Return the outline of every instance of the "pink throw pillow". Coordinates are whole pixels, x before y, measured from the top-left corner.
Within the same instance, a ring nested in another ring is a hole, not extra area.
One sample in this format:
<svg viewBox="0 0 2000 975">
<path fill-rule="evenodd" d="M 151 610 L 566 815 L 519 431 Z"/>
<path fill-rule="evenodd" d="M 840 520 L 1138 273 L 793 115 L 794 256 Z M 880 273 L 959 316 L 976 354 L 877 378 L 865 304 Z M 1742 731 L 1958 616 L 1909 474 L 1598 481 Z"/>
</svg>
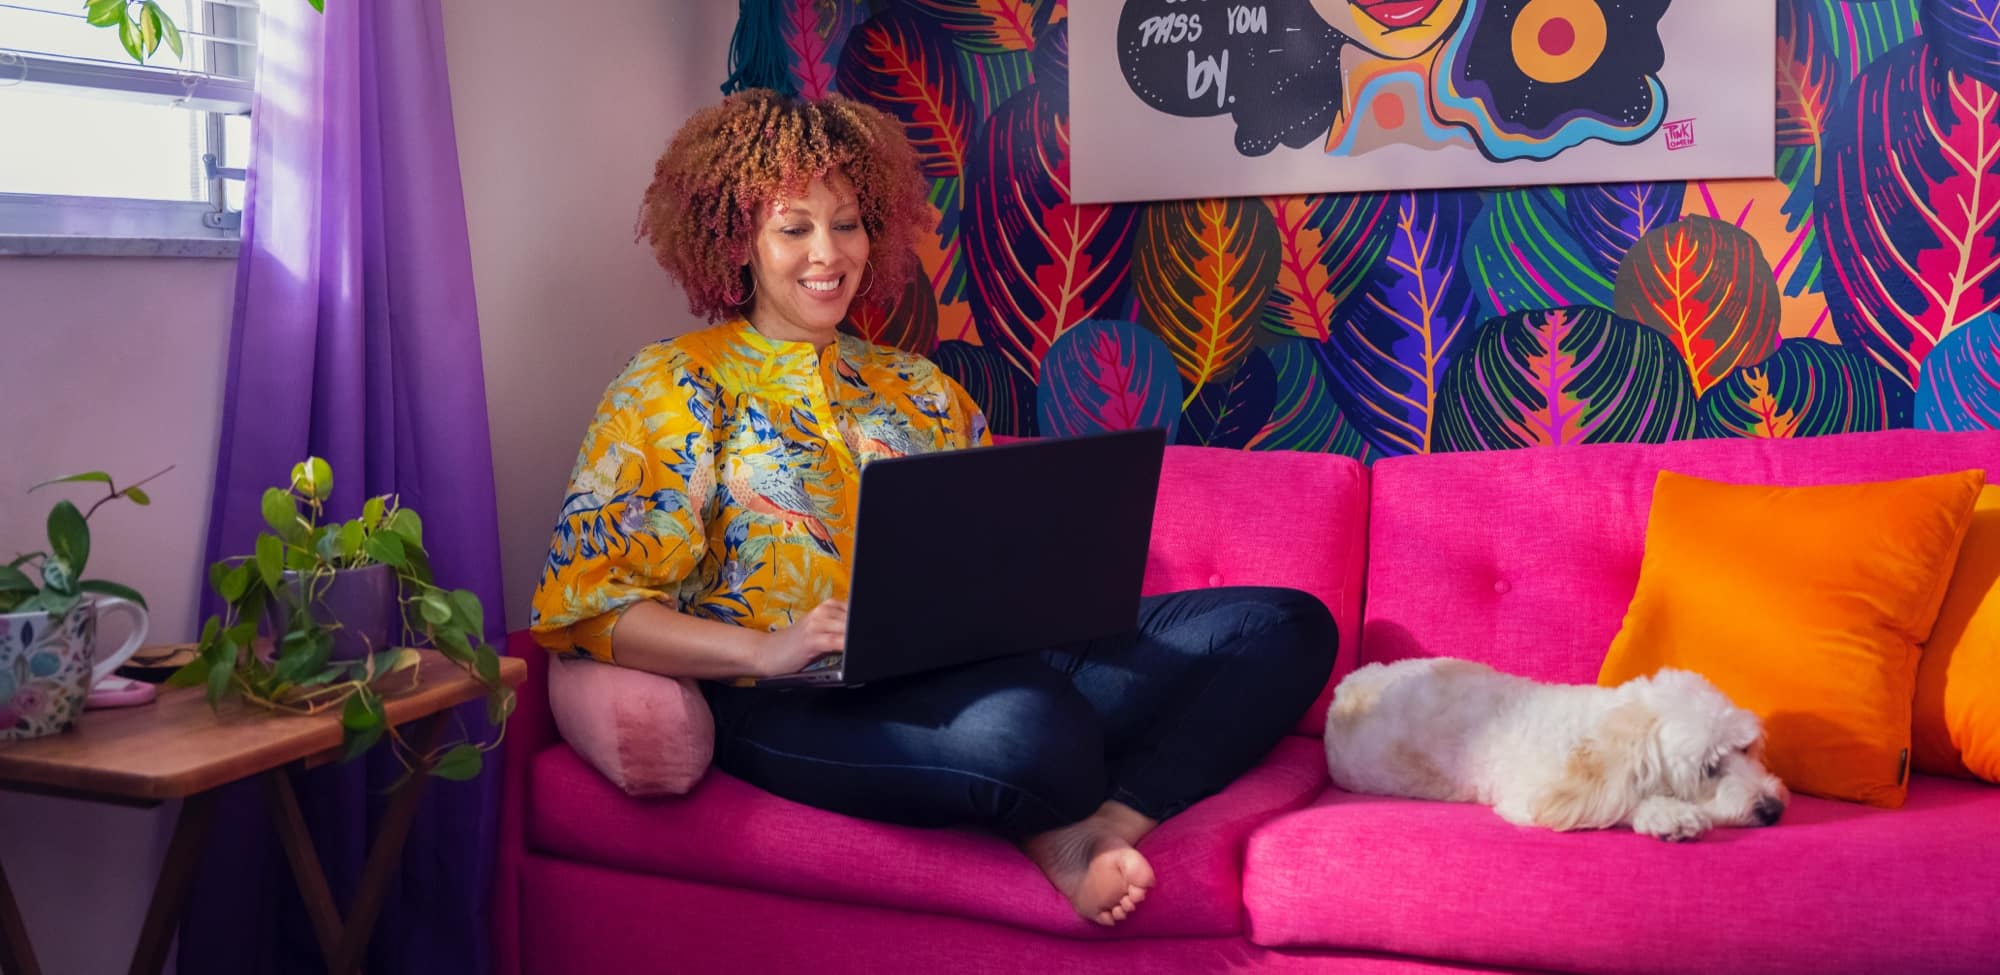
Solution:
<svg viewBox="0 0 2000 975">
<path fill-rule="evenodd" d="M 583 659 L 555 659 L 550 662 L 548 689 L 551 709 L 561 737 L 586 761 L 630 796 L 686 794 L 700 779 L 712 760 L 714 741 L 713 717 L 695 682 Z"/>
</svg>

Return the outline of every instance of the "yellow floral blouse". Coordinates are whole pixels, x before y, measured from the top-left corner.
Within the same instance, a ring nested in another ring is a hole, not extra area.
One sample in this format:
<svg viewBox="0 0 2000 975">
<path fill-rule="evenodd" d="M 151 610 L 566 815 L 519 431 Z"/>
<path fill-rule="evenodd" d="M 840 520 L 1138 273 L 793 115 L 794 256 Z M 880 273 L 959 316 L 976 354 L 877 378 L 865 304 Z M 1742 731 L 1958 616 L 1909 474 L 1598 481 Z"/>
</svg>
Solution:
<svg viewBox="0 0 2000 975">
<path fill-rule="evenodd" d="M 658 599 L 691 615 L 769 630 L 782 628 L 826 599 L 846 597 L 859 470 L 874 459 L 990 443 L 985 418 L 961 387 L 926 359 L 845 335 L 817 353 L 810 343 L 772 341 L 737 319 L 644 348 L 607 389 L 580 451 L 532 604 L 530 627 L 538 643 L 553 651 L 611 660 L 610 632 L 622 610 L 643 599 Z"/>
</svg>

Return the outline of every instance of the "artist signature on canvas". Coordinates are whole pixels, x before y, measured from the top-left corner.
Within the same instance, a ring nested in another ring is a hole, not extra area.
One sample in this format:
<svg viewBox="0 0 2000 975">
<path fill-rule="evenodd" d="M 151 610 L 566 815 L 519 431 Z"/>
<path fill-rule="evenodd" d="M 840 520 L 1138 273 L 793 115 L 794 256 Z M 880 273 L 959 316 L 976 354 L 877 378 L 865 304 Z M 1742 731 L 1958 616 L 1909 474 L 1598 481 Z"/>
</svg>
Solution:
<svg viewBox="0 0 2000 975">
<path fill-rule="evenodd" d="M 1668 150 L 1678 150 L 1693 147 L 1695 143 L 1694 119 L 1683 119 L 1664 123 L 1662 129 Z"/>
</svg>

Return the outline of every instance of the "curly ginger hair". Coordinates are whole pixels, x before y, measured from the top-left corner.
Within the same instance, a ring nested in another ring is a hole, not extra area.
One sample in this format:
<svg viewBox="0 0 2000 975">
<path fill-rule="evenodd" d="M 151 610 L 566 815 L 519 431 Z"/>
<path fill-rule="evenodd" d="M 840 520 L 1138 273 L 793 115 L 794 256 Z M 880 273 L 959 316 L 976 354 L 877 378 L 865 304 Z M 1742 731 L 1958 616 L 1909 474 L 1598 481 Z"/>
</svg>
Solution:
<svg viewBox="0 0 2000 975">
<path fill-rule="evenodd" d="M 753 296 L 747 264 L 766 206 L 803 195 L 809 182 L 837 172 L 854 187 L 870 244 L 872 270 L 855 301 L 886 308 L 895 302 L 917 268 L 911 247 L 918 234 L 933 227 L 923 175 L 899 121 L 870 106 L 833 93 L 816 100 L 799 100 L 768 89 L 748 89 L 696 113 L 676 134 L 659 158 L 639 216 L 636 239 L 650 242 L 658 262 L 687 292 L 692 313 L 712 322 L 745 314 Z"/>
</svg>

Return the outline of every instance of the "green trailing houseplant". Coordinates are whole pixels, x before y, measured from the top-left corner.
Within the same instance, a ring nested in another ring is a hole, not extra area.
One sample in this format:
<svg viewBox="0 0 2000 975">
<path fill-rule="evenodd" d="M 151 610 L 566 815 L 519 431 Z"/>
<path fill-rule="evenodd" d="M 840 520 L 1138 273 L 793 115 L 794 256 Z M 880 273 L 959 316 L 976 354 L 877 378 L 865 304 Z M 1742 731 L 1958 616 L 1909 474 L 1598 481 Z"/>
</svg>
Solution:
<svg viewBox="0 0 2000 975">
<path fill-rule="evenodd" d="M 144 607 L 144 598 L 130 587 L 104 580 L 82 578 L 92 546 L 88 520 L 103 505 L 119 498 L 144 507 L 151 502 L 142 485 L 164 474 L 165 469 L 127 488 L 118 488 L 109 474 L 99 471 L 76 474 L 35 484 L 29 492 L 53 485 L 75 483 L 100 483 L 107 492 L 85 511 L 66 499 L 54 503 L 47 518 L 48 549 L 22 553 L 0 567 L 0 613 L 45 611 L 53 618 L 62 618 L 90 593 L 122 597 Z"/>
<path fill-rule="evenodd" d="M 180 30 L 157 0 L 82 0 L 86 20 L 90 25 L 117 30 L 121 44 L 134 61 L 144 63 L 154 55 L 163 41 L 177 58 L 184 55 L 183 40 Z M 304 0 L 317 11 L 323 12 L 324 0 Z"/>
<path fill-rule="evenodd" d="M 327 520 L 325 509 L 334 475 L 327 461 L 313 457 L 294 466 L 289 487 L 266 489 L 260 503 L 266 529 L 258 534 L 252 554 L 221 559 L 209 568 L 210 583 L 225 604 L 223 612 L 205 621 L 194 659 L 168 680 L 176 686 L 205 686 L 212 706 L 234 696 L 259 707 L 292 714 L 323 714 L 338 707 L 343 726 L 344 758 L 351 760 L 387 736 L 407 771 L 421 768 L 446 779 L 469 779 L 481 769 L 483 752 L 497 747 L 516 698 L 500 677 L 498 653 L 484 640 L 482 602 L 470 590 L 445 590 L 434 583 L 419 515 L 389 494 L 368 499 L 356 519 Z M 383 694 L 395 676 L 416 666 L 416 644 L 429 645 L 487 686 L 487 716 L 499 731 L 492 741 L 478 744 L 462 741 L 421 752 L 386 723 Z M 345 575 L 380 566 L 394 575 L 398 612 L 390 633 L 366 634 L 328 611 L 328 591 Z M 359 647 L 352 659 L 341 659 L 336 646 Z"/>
</svg>

